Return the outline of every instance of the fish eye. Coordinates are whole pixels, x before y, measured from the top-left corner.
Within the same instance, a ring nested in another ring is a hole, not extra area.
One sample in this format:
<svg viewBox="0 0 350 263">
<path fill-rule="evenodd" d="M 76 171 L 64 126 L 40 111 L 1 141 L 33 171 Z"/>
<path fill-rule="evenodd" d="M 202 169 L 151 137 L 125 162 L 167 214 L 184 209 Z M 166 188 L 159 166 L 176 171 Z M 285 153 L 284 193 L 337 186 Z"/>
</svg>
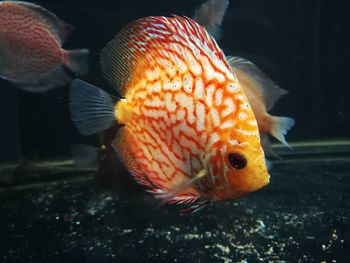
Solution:
<svg viewBox="0 0 350 263">
<path fill-rule="evenodd" d="M 236 169 L 243 169 L 247 164 L 247 160 L 242 154 L 238 153 L 229 153 L 228 155 L 228 159 L 231 166 Z"/>
</svg>

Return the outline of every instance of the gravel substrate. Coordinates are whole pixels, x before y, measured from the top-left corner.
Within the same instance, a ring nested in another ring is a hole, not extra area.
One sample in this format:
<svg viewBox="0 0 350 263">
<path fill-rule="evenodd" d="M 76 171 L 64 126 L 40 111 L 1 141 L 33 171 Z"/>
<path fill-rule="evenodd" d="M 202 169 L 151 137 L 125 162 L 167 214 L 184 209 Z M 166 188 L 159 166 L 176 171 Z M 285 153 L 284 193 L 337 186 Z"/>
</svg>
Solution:
<svg viewBox="0 0 350 263">
<path fill-rule="evenodd" d="M 52 182 L 45 184 L 0 192 L 0 262 L 323 262 L 350 262 L 350 181 L 349 160 L 302 160 L 276 164 L 271 174 L 271 183 L 267 188 L 237 200 L 215 203 L 194 214 L 180 215 L 175 211 L 166 207 L 157 208 L 152 201 L 139 202 L 120 200 L 117 195 L 104 191 L 97 186 L 94 180 L 71 180 Z"/>
</svg>

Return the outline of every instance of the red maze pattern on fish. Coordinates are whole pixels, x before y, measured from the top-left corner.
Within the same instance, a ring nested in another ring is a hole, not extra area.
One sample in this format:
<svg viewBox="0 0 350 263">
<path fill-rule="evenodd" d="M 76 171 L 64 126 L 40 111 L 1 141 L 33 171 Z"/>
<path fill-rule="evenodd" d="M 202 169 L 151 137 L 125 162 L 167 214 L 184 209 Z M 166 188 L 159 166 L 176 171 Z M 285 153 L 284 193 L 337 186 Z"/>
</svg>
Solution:
<svg viewBox="0 0 350 263">
<path fill-rule="evenodd" d="M 183 18 L 174 18 L 169 21 L 165 20 L 146 26 L 146 32 L 137 32 L 131 40 L 138 44 L 137 48 L 144 51 L 143 57 L 134 63 L 133 72 L 135 77 L 130 82 L 130 89 L 126 96 L 126 102 L 132 110 L 132 115 L 126 126 L 137 145 L 134 149 L 136 159 L 137 159 L 148 178 L 138 178 L 141 183 L 163 190 L 168 190 L 173 188 L 197 174 L 205 165 L 201 160 L 208 158 L 209 170 L 212 176 L 201 181 L 202 188 L 223 184 L 224 178 L 216 178 L 215 183 L 212 177 L 224 173 L 223 155 L 226 147 L 223 143 L 237 144 L 237 140 L 231 137 L 234 129 L 238 137 L 251 133 L 255 135 L 257 128 L 254 117 L 236 78 L 231 72 L 221 51 L 205 30 Z M 199 194 L 199 187 L 191 187 L 180 195 L 185 196 L 190 200 Z M 150 49 L 147 35 L 150 34 L 155 38 L 161 40 L 161 44 Z M 172 26 L 171 35 L 166 28 Z"/>
<path fill-rule="evenodd" d="M 7 53 L 10 65 L 16 65 L 15 73 L 28 74 L 39 72 L 46 72 L 48 68 L 56 66 L 64 62 L 63 52 L 60 47 L 60 41 L 53 28 L 50 27 L 39 14 L 32 10 L 16 4 L 17 3 L 1 3 L 0 14 L 1 22 L 0 27 L 1 33 L 4 43 L 7 43 Z M 28 63 L 22 63 L 24 59 Z"/>
</svg>

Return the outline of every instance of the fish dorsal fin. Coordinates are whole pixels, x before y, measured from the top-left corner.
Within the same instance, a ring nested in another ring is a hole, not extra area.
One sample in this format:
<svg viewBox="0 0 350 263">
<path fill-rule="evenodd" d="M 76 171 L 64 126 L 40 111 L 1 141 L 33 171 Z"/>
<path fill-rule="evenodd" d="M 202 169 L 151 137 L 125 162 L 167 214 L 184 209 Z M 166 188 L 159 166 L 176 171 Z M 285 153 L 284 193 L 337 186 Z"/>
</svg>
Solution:
<svg viewBox="0 0 350 263">
<path fill-rule="evenodd" d="M 260 70 L 255 64 L 250 61 L 240 57 L 236 57 L 232 56 L 227 58 L 234 72 L 238 69 L 244 73 L 256 84 L 255 86 L 261 91 L 265 104 L 267 110 L 272 109 L 276 102 L 284 95 L 288 93 L 286 90 L 280 88 Z"/>
<path fill-rule="evenodd" d="M 229 0 L 208 0 L 203 3 L 200 7 L 195 10 L 194 19 L 197 22 L 201 25 L 205 27 L 208 32 L 218 41 L 221 37 L 221 31 L 222 31 L 220 27 L 229 4 Z"/>
<path fill-rule="evenodd" d="M 23 7 L 34 12 L 50 26 L 50 28 L 51 32 L 57 36 L 60 43 L 62 44 L 70 34 L 74 27 L 66 23 L 60 19 L 53 13 L 42 7 L 36 4 L 31 3 L 27 2 L 17 1 L 10 1 L 13 3 Z"/>
<path fill-rule="evenodd" d="M 174 16 L 170 17 L 146 17 L 130 23 L 123 28 L 107 46 L 103 50 L 101 56 L 101 65 L 104 76 L 115 89 L 123 96 L 132 85 L 130 85 L 131 80 L 134 80 L 141 74 L 151 67 L 151 63 L 166 53 L 167 56 L 174 56 L 174 60 L 180 58 L 190 66 L 190 60 L 186 54 L 187 51 L 192 52 L 194 58 L 197 52 L 203 52 L 212 59 L 217 61 L 229 69 L 229 65 L 222 51 L 218 46 L 214 39 L 208 34 L 206 30 L 191 19 L 187 17 Z M 144 64 L 140 65 L 142 60 L 147 55 L 148 60 Z M 172 55 L 173 51 L 177 55 Z"/>
</svg>

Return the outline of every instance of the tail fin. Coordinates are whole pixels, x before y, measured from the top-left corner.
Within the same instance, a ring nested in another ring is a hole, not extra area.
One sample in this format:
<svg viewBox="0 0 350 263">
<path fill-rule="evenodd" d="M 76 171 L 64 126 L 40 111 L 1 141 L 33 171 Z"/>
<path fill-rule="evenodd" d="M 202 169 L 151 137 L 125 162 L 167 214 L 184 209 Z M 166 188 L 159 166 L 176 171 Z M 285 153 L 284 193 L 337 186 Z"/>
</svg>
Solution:
<svg viewBox="0 0 350 263">
<path fill-rule="evenodd" d="M 290 130 L 295 123 L 295 120 L 291 118 L 287 117 L 273 117 L 273 119 L 274 123 L 271 131 L 271 135 L 288 147 L 291 148 L 291 147 L 287 142 L 285 138 L 286 133 L 287 135 L 288 130 Z"/>
<path fill-rule="evenodd" d="M 112 98 L 108 93 L 101 89 L 97 87 L 78 79 L 77 79 L 72 82 L 70 92 L 70 107 L 71 117 L 73 122 L 81 134 L 86 135 L 91 135 L 102 131 L 113 126 L 115 123 L 114 106 L 114 102 Z"/>
<path fill-rule="evenodd" d="M 71 50 L 67 51 L 68 57 L 67 63 L 66 66 L 71 70 L 76 73 L 80 75 L 86 75 L 88 72 L 89 67 L 88 62 L 89 50 L 87 49 L 78 49 L 76 50 Z"/>
</svg>

